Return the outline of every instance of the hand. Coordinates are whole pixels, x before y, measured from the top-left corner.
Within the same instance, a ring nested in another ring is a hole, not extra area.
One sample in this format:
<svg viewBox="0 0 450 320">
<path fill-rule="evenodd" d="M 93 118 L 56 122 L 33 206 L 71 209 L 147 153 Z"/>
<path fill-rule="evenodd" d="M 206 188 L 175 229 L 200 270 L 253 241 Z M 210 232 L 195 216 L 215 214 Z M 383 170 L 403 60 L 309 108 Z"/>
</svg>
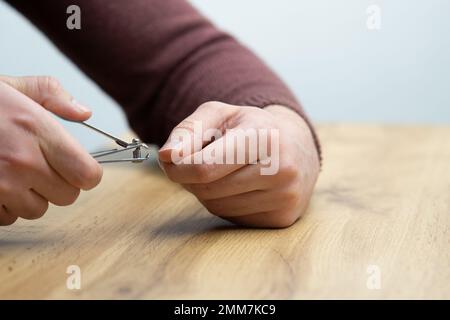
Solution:
<svg viewBox="0 0 450 320">
<path fill-rule="evenodd" d="M 289 226 L 295 222 L 307 208 L 318 174 L 320 166 L 317 152 L 311 132 L 304 120 L 295 112 L 283 106 L 270 106 L 263 108 L 235 106 L 217 102 L 209 102 L 202 105 L 191 115 L 174 128 L 167 142 L 159 151 L 159 159 L 163 170 L 172 181 L 182 184 L 184 188 L 194 194 L 203 205 L 213 214 L 235 223 L 247 226 L 280 228 Z M 251 135 L 245 134 L 251 132 L 269 132 L 267 141 L 258 134 L 257 144 L 268 152 L 260 152 L 250 143 Z M 239 147 L 239 143 L 229 144 L 231 134 L 246 141 L 246 145 Z M 215 135 L 207 132 L 210 127 L 218 129 Z M 233 154 L 242 154 L 240 163 Z M 233 155 L 228 158 L 235 161 L 226 161 L 227 155 Z M 215 141 L 210 141 L 212 134 Z M 202 141 L 195 145 L 194 141 Z M 199 124 L 203 125 L 199 131 Z M 235 129 L 242 129 L 240 133 Z"/>
<path fill-rule="evenodd" d="M 35 219 L 41 217 L 46 211 L 50 202 L 54 204 L 63 206 L 71 204 L 77 199 L 81 189 L 91 189 L 99 183 L 102 173 L 101 167 L 64 129 L 51 115 L 48 110 L 68 120 L 79 121 L 86 120 L 92 114 L 89 110 L 73 101 L 70 96 L 59 84 L 57 80 L 49 77 L 25 77 L 17 78 L 0 76 L 0 146 L 0 225 L 9 225 L 13 223 L 20 217 L 27 219 Z"/>
</svg>

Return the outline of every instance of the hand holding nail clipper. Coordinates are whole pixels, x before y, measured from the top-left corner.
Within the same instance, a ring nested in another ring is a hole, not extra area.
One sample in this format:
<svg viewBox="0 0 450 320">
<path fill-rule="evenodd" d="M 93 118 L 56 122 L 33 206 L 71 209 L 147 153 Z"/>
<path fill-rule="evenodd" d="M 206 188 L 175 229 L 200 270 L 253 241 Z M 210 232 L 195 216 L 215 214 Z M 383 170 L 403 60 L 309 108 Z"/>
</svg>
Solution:
<svg viewBox="0 0 450 320">
<path fill-rule="evenodd" d="M 50 77 L 12 77 L 0 76 L 0 113 L 2 120 L 0 124 L 0 142 L 2 146 L 0 153 L 0 225 L 8 225 L 13 223 L 20 217 L 27 219 L 35 219 L 41 217 L 47 210 L 49 203 L 62 206 L 72 204 L 77 198 L 81 190 L 88 190 L 96 186 L 100 182 L 102 175 L 102 169 L 98 162 L 72 137 L 65 130 L 51 115 L 48 111 L 65 119 L 79 122 L 87 120 L 91 114 L 90 110 L 72 99 L 70 95 L 62 88 L 58 81 Z"/>
</svg>

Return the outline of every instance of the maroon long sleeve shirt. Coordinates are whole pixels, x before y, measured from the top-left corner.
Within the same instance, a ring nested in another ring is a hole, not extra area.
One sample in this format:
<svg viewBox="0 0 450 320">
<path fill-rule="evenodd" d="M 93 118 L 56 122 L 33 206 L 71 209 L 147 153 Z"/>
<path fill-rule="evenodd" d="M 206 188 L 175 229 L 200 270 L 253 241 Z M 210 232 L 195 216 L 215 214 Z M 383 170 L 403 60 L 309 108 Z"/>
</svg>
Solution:
<svg viewBox="0 0 450 320">
<path fill-rule="evenodd" d="M 164 143 L 173 127 L 190 114 L 202 103 L 214 100 L 236 105 L 245 105 L 262 107 L 274 104 L 286 106 L 296 111 L 309 123 L 300 105 L 287 87 L 262 61 L 231 36 L 219 30 L 185 0 L 47 0 L 34 1 L 8 0 L 8 2 L 34 23 L 71 59 L 91 78 L 123 107 L 130 125 L 143 140 L 160 145 Z M 67 7 L 74 4 L 81 8 L 81 30 L 69 30 L 66 25 L 67 17 Z M 310 126 L 319 153 L 319 145 L 312 126 Z"/>
</svg>

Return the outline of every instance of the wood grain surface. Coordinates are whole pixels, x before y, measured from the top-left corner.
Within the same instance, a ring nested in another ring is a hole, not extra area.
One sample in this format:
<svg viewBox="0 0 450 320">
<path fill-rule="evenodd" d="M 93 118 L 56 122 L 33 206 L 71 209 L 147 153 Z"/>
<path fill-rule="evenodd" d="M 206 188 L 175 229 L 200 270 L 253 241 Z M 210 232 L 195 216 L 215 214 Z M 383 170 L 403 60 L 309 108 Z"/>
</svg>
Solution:
<svg viewBox="0 0 450 320">
<path fill-rule="evenodd" d="M 409 127 L 341 124 L 318 126 L 323 148 L 324 164 L 313 200 L 307 214 L 291 228 L 280 230 L 263 230 L 239 228 L 208 214 L 191 195 L 165 178 L 153 161 L 150 165 L 105 165 L 104 179 L 99 187 L 92 191 L 83 193 L 76 205 L 64 208 L 52 207 L 43 219 L 36 221 L 20 221 L 12 226 L 0 228 L 0 298 L 76 299 L 133 298 L 181 299 L 254 298 L 296 299 L 319 298 L 384 298 L 450 298 L 450 127 Z M 72 264 L 81 268 L 81 290 L 70 290 L 66 287 L 67 269 Z M 377 271 L 380 289 L 367 285 L 374 275 L 373 270 Z"/>
</svg>

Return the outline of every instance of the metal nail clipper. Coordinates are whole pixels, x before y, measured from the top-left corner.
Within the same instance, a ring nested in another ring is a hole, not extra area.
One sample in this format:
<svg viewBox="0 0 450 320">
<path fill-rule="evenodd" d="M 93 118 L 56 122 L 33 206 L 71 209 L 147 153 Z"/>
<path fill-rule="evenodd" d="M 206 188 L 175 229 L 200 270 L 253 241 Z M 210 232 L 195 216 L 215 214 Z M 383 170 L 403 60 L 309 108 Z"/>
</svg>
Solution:
<svg viewBox="0 0 450 320">
<path fill-rule="evenodd" d="M 93 126 L 85 122 L 79 122 L 83 125 L 94 131 L 103 135 L 114 141 L 118 145 L 122 148 L 117 148 L 94 152 L 90 154 L 100 163 L 128 162 L 139 163 L 148 160 L 150 154 L 149 151 L 149 147 L 138 139 L 135 138 L 129 143 L 108 133 Z M 132 150 L 132 158 L 112 159 L 100 159 L 103 157 Z"/>
</svg>

